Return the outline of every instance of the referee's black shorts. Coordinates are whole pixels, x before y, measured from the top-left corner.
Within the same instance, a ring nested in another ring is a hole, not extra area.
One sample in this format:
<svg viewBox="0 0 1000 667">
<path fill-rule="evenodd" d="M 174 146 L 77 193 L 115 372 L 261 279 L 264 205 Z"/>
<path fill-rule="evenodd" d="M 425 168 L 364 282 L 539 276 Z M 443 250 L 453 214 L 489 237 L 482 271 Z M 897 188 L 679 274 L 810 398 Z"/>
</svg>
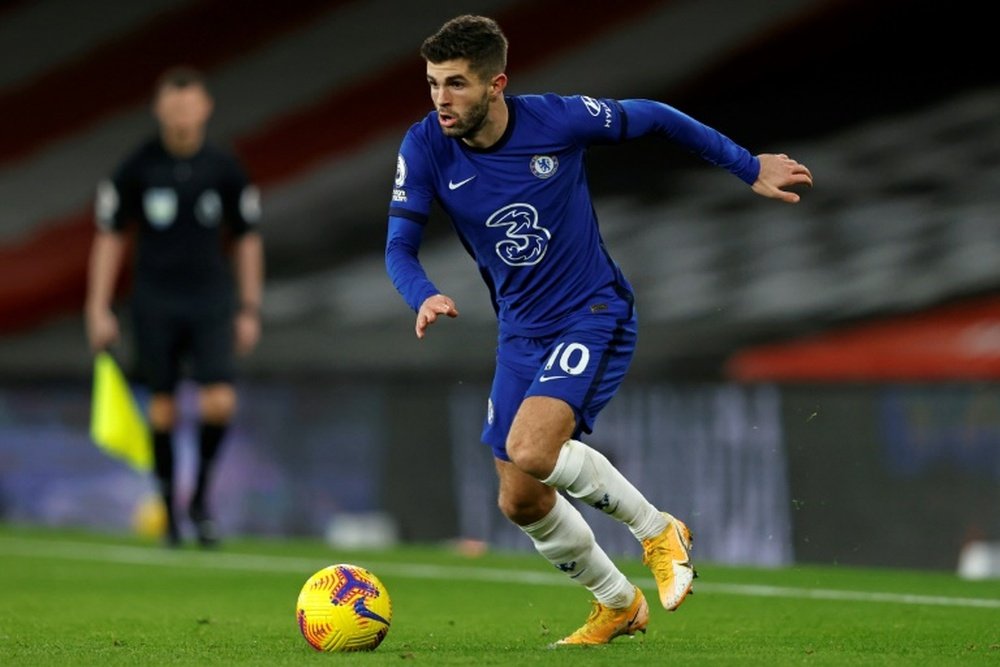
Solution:
<svg viewBox="0 0 1000 667">
<path fill-rule="evenodd" d="M 233 383 L 235 374 L 234 345 L 234 307 L 231 299 L 165 299 L 136 293 L 131 303 L 136 353 L 136 369 L 142 381 L 155 393 L 172 393 L 185 373 L 189 372 L 192 379 L 199 384 Z"/>
</svg>

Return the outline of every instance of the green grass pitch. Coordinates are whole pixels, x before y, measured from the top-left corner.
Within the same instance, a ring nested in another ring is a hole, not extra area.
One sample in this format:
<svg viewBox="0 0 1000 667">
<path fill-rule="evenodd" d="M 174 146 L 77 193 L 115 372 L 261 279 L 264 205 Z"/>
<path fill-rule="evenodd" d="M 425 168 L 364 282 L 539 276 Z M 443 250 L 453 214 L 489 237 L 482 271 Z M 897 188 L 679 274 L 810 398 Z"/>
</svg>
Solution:
<svg viewBox="0 0 1000 667">
<path fill-rule="evenodd" d="M 733 568 L 700 562 L 694 595 L 674 614 L 654 606 L 655 588 L 649 573 L 636 561 L 622 562 L 624 571 L 645 590 L 652 606 L 648 633 L 632 639 L 623 637 L 604 647 L 548 647 L 583 622 L 589 610 L 589 595 L 533 555 L 489 553 L 478 557 L 465 557 L 445 547 L 413 546 L 378 552 L 336 551 L 316 540 L 233 540 L 212 553 L 189 549 L 170 551 L 133 537 L 0 524 L 0 665 L 319 665 L 607 665 L 1000 665 L 1000 581 L 969 582 L 946 573 L 809 566 L 774 569 Z M 299 634 L 293 611 L 300 587 L 315 570 L 338 561 L 365 565 L 383 580 L 394 602 L 393 624 L 386 639 L 375 652 L 360 654 L 319 654 Z"/>
</svg>

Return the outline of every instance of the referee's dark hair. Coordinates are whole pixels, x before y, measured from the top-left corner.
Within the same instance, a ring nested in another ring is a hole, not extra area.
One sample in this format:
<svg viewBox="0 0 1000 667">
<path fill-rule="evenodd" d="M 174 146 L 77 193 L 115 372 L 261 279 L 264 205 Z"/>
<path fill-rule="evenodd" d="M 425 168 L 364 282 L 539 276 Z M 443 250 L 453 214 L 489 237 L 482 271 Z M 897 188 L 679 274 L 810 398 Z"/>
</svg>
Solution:
<svg viewBox="0 0 1000 667">
<path fill-rule="evenodd" d="M 210 92 L 204 74 L 199 70 L 193 67 L 184 65 L 170 67 L 160 75 L 156 81 L 153 92 L 155 98 L 165 87 L 180 88 L 185 88 L 189 86 L 199 86 L 207 92 Z"/>
</svg>

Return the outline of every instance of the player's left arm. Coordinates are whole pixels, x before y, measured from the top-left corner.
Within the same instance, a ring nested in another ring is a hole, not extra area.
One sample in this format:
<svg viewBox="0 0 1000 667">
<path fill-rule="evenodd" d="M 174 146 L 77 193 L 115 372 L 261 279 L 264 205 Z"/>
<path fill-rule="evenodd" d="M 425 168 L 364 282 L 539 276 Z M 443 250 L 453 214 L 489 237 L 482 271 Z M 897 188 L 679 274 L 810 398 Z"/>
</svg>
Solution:
<svg viewBox="0 0 1000 667">
<path fill-rule="evenodd" d="M 785 154 L 759 154 L 757 157 L 760 164 L 759 174 L 752 186 L 753 191 L 760 195 L 790 203 L 797 203 L 800 199 L 800 195 L 785 189 L 790 186 L 804 185 L 811 187 L 813 183 L 811 171 L 804 165 L 789 157 Z"/>
<path fill-rule="evenodd" d="M 791 203 L 799 202 L 799 194 L 784 189 L 791 186 L 802 185 L 811 186 L 813 181 L 810 169 L 784 154 L 773 154 L 765 153 L 755 156 L 723 134 L 671 106 L 661 102 L 641 99 L 630 99 L 619 102 L 627 119 L 624 125 L 624 138 L 635 138 L 651 134 L 663 135 L 688 149 L 710 163 L 725 168 L 751 186 L 753 191 L 760 195 Z"/>
<path fill-rule="evenodd" d="M 236 349 L 238 354 L 245 355 L 251 352 L 259 341 L 261 331 L 260 314 L 263 292 L 264 266 L 263 244 L 261 236 L 257 231 L 251 230 L 240 235 L 236 241 L 234 252 L 234 260 L 239 302 L 235 325 Z"/>
</svg>

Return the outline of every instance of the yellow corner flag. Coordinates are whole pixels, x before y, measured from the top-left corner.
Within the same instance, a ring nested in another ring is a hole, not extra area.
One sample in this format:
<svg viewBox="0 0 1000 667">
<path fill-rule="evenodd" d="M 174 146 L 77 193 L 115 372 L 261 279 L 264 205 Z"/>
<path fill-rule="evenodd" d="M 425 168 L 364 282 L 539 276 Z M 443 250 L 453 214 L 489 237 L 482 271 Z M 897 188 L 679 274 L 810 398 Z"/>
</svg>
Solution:
<svg viewBox="0 0 1000 667">
<path fill-rule="evenodd" d="M 137 470 L 148 471 L 152 464 L 152 449 L 150 432 L 142 413 L 120 368 L 112 355 L 106 351 L 101 351 L 95 357 L 90 431 L 92 440 L 108 454 L 123 460 Z"/>
</svg>

